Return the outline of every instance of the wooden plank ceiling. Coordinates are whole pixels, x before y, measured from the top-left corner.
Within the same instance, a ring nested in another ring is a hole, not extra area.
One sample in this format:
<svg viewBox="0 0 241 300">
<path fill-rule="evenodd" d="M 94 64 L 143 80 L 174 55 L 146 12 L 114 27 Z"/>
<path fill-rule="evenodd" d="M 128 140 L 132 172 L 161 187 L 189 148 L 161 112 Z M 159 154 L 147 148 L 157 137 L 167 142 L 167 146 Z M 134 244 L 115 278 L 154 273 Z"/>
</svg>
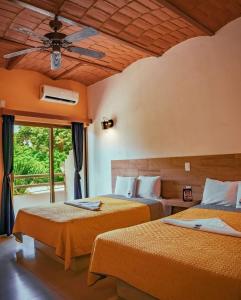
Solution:
<svg viewBox="0 0 241 300">
<path fill-rule="evenodd" d="M 241 0 L 235 0 L 156 0 L 52 0 L 36 0 L 16 1 L 0 0 L 0 67 L 11 69 L 24 69 L 37 71 L 55 79 L 72 79 L 88 85 L 92 84 L 121 71 L 136 60 L 150 56 L 160 56 L 171 47 L 189 38 L 202 35 L 211 35 L 225 24 L 234 19 L 241 16 Z M 15 31 L 14 28 L 22 26 L 44 35 L 50 31 L 48 24 L 50 20 L 48 12 L 55 13 L 75 22 L 65 22 L 61 31 L 67 35 L 80 30 L 85 26 L 90 26 L 98 29 L 100 33 L 96 36 L 75 43 L 75 45 L 105 52 L 106 56 L 100 60 L 93 59 L 65 51 L 63 54 L 62 65 L 60 69 L 55 71 L 50 71 L 50 59 L 49 52 L 37 52 L 6 61 L 2 55 L 30 47 L 41 46 L 40 40 Z M 29 7 L 23 4 L 32 4 Z"/>
</svg>

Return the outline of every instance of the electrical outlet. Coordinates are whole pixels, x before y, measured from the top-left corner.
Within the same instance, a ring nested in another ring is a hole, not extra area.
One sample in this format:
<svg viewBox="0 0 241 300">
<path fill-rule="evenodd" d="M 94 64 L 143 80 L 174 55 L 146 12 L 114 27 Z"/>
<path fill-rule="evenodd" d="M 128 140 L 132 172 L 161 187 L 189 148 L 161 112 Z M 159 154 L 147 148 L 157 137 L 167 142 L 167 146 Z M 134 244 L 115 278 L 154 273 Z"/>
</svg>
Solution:
<svg viewBox="0 0 241 300">
<path fill-rule="evenodd" d="M 191 168 L 190 162 L 185 162 L 185 170 L 186 172 L 190 172 Z"/>
</svg>

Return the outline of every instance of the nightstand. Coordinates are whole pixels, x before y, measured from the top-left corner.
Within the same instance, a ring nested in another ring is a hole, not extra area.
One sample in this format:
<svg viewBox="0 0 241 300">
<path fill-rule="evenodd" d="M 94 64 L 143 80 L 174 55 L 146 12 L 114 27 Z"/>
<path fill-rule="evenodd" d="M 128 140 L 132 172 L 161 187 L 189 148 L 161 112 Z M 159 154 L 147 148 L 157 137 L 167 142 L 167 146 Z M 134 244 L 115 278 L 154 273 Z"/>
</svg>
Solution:
<svg viewBox="0 0 241 300">
<path fill-rule="evenodd" d="M 172 207 L 171 208 L 171 214 L 173 214 L 189 208 L 196 205 L 200 204 L 201 200 L 189 201 L 184 201 L 181 199 L 162 199 L 162 203 L 163 201 L 164 205 Z"/>
</svg>

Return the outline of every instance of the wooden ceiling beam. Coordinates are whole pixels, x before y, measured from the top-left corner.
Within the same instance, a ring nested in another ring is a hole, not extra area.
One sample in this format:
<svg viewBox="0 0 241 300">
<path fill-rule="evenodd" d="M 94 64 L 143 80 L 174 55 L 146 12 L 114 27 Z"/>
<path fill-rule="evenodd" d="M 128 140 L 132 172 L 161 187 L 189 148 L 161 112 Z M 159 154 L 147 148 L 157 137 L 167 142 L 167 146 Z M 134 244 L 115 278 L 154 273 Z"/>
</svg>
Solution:
<svg viewBox="0 0 241 300">
<path fill-rule="evenodd" d="M 64 55 L 63 53 L 62 56 L 72 60 L 77 61 L 77 62 L 82 64 L 89 65 L 97 67 L 111 71 L 118 72 L 122 72 L 122 70 L 114 68 L 109 66 L 104 66 L 106 65 L 99 64 L 95 62 L 90 61 L 83 58 L 76 58 L 72 56 L 66 54 L 66 51 Z"/>
<path fill-rule="evenodd" d="M 5 37 L 0 37 L 0 44 L 3 43 L 8 43 L 10 45 L 18 47 L 21 47 L 21 49 L 19 49 L 19 50 L 23 50 L 29 48 L 29 46 L 25 44 L 9 39 L 3 38 Z M 15 50 L 15 51 L 19 51 L 17 50 Z"/>
<path fill-rule="evenodd" d="M 67 75 L 69 74 L 80 67 L 80 66 L 85 64 L 81 63 L 78 63 L 78 64 L 69 69 L 66 70 L 59 74 L 55 77 L 54 78 L 54 79 L 58 79 L 62 78 Z"/>
<path fill-rule="evenodd" d="M 81 21 L 77 22 L 69 18 L 64 17 L 60 15 L 58 15 L 59 19 L 60 20 L 74 26 L 90 27 L 94 28 L 100 33 L 104 36 L 112 40 L 113 41 L 126 46 L 132 48 L 148 55 L 155 56 L 159 56 L 163 53 L 157 53 L 153 51 L 149 50 L 145 48 L 120 37 L 116 37 L 114 34 L 108 33 L 98 28 L 91 26 L 85 22 Z M 20 6 L 39 13 L 47 16 L 53 18 L 55 14 L 52 12 L 41 8 L 41 7 L 34 5 L 28 3 L 28 2 L 20 0 L 7 0 L 9 1 L 16 4 Z"/>
<path fill-rule="evenodd" d="M 79 64 L 79 67 L 82 64 L 93 66 L 99 68 L 106 69 L 104 70 L 111 71 L 117 73 L 121 72 L 122 70 L 100 64 L 86 60 L 83 58 L 77 58 L 64 54 L 62 54 L 62 57 L 75 61 Z M 4 43 L 3 42 L 11 44 L 11 45 L 16 46 L 22 47 L 21 51 L 25 46 L 25 48 L 29 48 L 29 46 L 25 44 L 19 42 L 4 38 L 0 38 L 0 43 Z M 16 66 L 19 61 L 16 60 L 15 65 L 14 64 L 14 60 L 12 63 L 14 66 L 12 67 Z M 22 55 L 20 60 L 20 62 L 23 57 Z M 11 65 L 11 62 L 9 62 L 6 67 L 7 67 L 9 63 Z"/>
<path fill-rule="evenodd" d="M 110 71 L 115 73 L 119 73 L 122 71 L 120 70 L 115 69 L 111 68 L 108 67 L 107 69 L 105 66 L 96 65 L 94 62 L 93 64 L 81 62 L 82 63 L 79 63 L 71 68 L 64 71 L 55 77 L 54 78 L 54 79 L 58 79 L 62 78 L 67 75 L 71 73 L 77 69 L 82 66 L 88 65 L 92 65 L 93 67 L 97 67 L 107 71 L 109 72 Z"/>
<path fill-rule="evenodd" d="M 26 56 L 24 55 L 9 59 L 5 59 L 4 66 L 5 69 L 12 69 Z M 12 41 L 7 40 L 4 38 L 0 38 L 0 47 L 2 43 L 3 44 L 6 44 L 11 45 L 15 47 L 21 47 L 21 49 L 13 49 L 12 52 L 18 51 L 19 50 L 23 50 L 29 48 L 27 45 L 16 43 Z M 9 51 L 11 51 L 10 49 Z"/>
<path fill-rule="evenodd" d="M 173 4 L 171 3 L 167 0 L 156 0 L 156 1 L 172 11 L 187 21 L 194 26 L 202 31 L 208 35 L 212 35 L 216 32 L 214 32 L 209 28 L 205 25 L 200 23 L 200 22 L 196 20 L 192 17 L 190 16 L 185 12 Z"/>
<path fill-rule="evenodd" d="M 14 57 L 16 58 L 8 59 L 8 60 L 5 67 L 6 69 L 10 70 L 14 68 L 26 55 L 21 55 L 23 56 Z"/>
</svg>

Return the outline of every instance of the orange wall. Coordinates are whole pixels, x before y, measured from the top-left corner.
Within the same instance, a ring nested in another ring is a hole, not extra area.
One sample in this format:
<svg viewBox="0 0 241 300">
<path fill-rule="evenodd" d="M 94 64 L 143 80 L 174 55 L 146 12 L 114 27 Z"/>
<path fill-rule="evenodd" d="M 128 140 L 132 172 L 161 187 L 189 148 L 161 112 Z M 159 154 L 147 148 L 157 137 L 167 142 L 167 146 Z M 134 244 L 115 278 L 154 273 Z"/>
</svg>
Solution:
<svg viewBox="0 0 241 300">
<path fill-rule="evenodd" d="M 37 72 L 21 70 L 11 70 L 11 71 L 0 68 L 0 100 L 5 100 L 6 104 L 5 108 L 20 110 L 60 115 L 76 118 L 88 118 L 86 87 L 78 82 L 67 80 L 53 80 Z M 39 90 L 41 84 L 45 84 L 68 89 L 71 89 L 79 92 L 80 96 L 80 102 L 75 106 L 66 105 L 47 102 L 43 102 L 39 100 Z"/>
<path fill-rule="evenodd" d="M 35 112 L 58 115 L 67 116 L 76 120 L 81 119 L 88 119 L 87 98 L 87 94 L 85 86 L 77 82 L 69 80 L 53 80 L 37 72 L 21 70 L 6 70 L 0 67 L 0 100 L 5 101 L 5 108 L 17 110 Z M 48 102 L 43 102 L 39 100 L 39 90 L 41 84 L 45 84 L 78 91 L 80 95 L 80 102 L 75 106 L 56 104 Z M 2 139 L 2 132 L 1 130 L 2 124 L 0 121 L 0 190 L 2 183 L 3 168 L 2 161 L 2 147 L 1 143 Z"/>
</svg>

